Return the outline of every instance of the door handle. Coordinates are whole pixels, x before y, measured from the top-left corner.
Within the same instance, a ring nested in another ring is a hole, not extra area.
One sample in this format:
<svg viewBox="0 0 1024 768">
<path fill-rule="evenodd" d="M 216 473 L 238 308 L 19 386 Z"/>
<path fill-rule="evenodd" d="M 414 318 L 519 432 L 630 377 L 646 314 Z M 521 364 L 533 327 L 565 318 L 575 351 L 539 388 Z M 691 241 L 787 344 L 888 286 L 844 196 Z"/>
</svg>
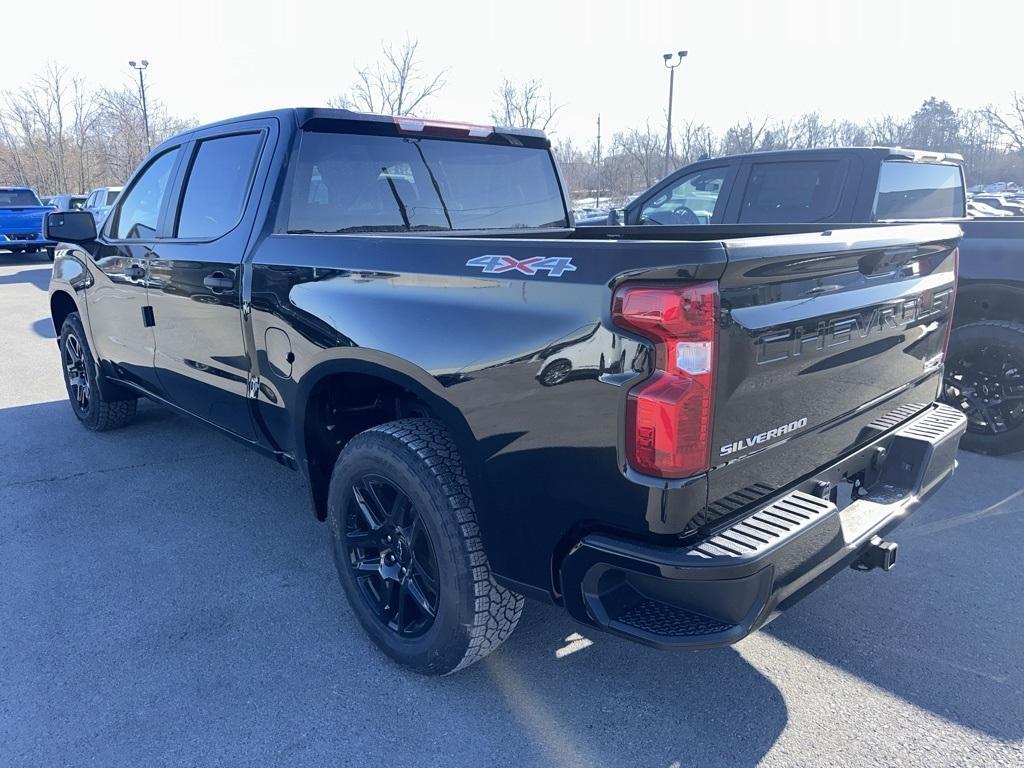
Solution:
<svg viewBox="0 0 1024 768">
<path fill-rule="evenodd" d="M 146 274 L 145 268 L 137 264 L 133 264 L 124 270 L 125 277 L 132 279 L 143 279 Z"/>
<path fill-rule="evenodd" d="M 203 285 L 215 291 L 231 290 L 234 284 L 232 276 L 225 276 L 223 272 L 217 271 L 205 277 L 203 281 Z"/>
</svg>

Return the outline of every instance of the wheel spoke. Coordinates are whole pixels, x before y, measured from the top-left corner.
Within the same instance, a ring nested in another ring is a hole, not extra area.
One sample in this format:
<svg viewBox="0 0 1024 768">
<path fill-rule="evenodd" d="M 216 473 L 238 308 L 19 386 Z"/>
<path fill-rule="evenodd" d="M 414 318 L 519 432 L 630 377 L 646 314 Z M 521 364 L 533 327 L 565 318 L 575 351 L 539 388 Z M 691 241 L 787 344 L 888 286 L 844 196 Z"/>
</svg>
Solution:
<svg viewBox="0 0 1024 768">
<path fill-rule="evenodd" d="M 363 519 L 370 530 L 377 530 L 381 525 L 381 520 L 372 505 L 374 497 L 367 489 L 368 483 L 364 484 L 358 483 L 352 486 L 352 491 L 357 505 Z"/>
<path fill-rule="evenodd" d="M 397 609 L 396 602 L 398 582 L 390 580 L 385 580 L 382 585 L 379 594 L 378 612 L 385 624 L 389 624 Z"/>
<path fill-rule="evenodd" d="M 355 548 L 379 548 L 380 544 L 380 539 L 377 531 L 360 531 L 351 531 L 346 533 L 346 538 L 349 546 Z"/>
<path fill-rule="evenodd" d="M 387 516 L 386 520 L 389 524 L 401 527 L 403 520 L 403 514 L 410 508 L 411 504 L 408 498 L 405 494 L 398 492 L 395 496 Z"/>
<path fill-rule="evenodd" d="M 402 581 L 399 587 L 397 599 L 398 605 L 395 620 L 397 630 L 400 635 L 406 627 L 406 623 L 407 615 L 406 606 L 408 602 L 408 581 Z"/>
<path fill-rule="evenodd" d="M 430 618 L 434 617 L 436 613 L 431 601 L 421 587 L 414 577 L 408 577 L 405 582 L 406 589 L 413 602 L 423 614 Z"/>
<path fill-rule="evenodd" d="M 354 564 L 353 569 L 356 573 L 357 577 L 366 577 L 371 575 L 378 574 L 381 566 L 381 562 L 379 558 L 364 558 L 359 560 Z"/>
</svg>

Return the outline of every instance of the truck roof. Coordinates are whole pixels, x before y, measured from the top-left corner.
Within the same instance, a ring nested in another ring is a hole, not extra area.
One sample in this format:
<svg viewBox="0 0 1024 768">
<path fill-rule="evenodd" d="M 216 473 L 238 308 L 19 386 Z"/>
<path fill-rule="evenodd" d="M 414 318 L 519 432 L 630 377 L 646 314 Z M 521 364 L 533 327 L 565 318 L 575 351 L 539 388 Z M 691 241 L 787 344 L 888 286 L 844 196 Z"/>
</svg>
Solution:
<svg viewBox="0 0 1024 768">
<path fill-rule="evenodd" d="M 959 154 L 907 148 L 895 146 L 865 146 L 861 147 L 843 147 L 773 150 L 752 152 L 721 156 L 698 161 L 702 163 L 715 161 L 739 159 L 753 157 L 768 159 L 782 159 L 791 158 L 795 155 L 805 154 L 818 156 L 833 154 L 846 157 L 853 155 L 863 155 L 875 158 L 901 160 L 919 162 L 963 164 L 963 157 Z"/>
<path fill-rule="evenodd" d="M 542 142 L 547 144 L 547 138 L 542 130 L 523 128 L 511 128 L 491 125 L 408 116 L 394 116 L 369 113 L 337 108 L 311 107 L 292 107 L 237 116 L 195 127 L 171 137 L 175 139 L 208 129 L 256 119 L 275 118 L 284 122 L 292 121 L 296 127 L 313 129 L 322 128 L 329 123 L 364 123 L 371 126 L 406 132 L 427 133 L 431 135 L 463 133 L 466 138 L 485 138 L 491 134 L 510 135 L 530 139 L 532 143 Z"/>
</svg>

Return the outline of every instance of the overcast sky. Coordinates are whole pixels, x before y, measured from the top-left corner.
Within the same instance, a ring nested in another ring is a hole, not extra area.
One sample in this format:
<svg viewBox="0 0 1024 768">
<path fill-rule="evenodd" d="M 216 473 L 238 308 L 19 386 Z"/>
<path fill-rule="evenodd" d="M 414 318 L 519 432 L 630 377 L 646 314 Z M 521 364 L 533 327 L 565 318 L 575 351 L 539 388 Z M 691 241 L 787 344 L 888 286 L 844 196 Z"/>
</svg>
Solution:
<svg viewBox="0 0 1024 768">
<path fill-rule="evenodd" d="M 275 107 L 320 105 L 348 88 L 355 65 L 375 61 L 383 41 L 419 40 L 423 70 L 448 69 L 447 86 L 423 111 L 434 117 L 486 121 L 501 79 L 541 78 L 563 108 L 554 127 L 556 135 L 590 140 L 599 111 L 606 134 L 650 120 L 662 126 L 669 81 L 660 54 L 686 48 L 690 54 L 676 73 L 675 121 L 696 119 L 721 129 L 746 116 L 782 118 L 817 109 L 827 116 L 862 120 L 887 112 L 907 114 L 931 94 L 963 107 L 1004 102 L 1012 89 L 1024 90 L 1024 4 L 1023 0 L 945 1 L 724 0 L 641 2 L 572 2 L 517 0 L 510 2 L 365 2 L 289 0 L 275 3 L 178 0 L 170 3 L 104 1 L 71 5 L 8 2 L 1 13 L 4 27 L 19 34 L 4 35 L 0 90 L 19 87 L 52 60 L 85 74 L 93 85 L 116 86 L 131 83 L 128 59 L 149 59 L 148 88 L 173 113 L 206 121 Z"/>
</svg>

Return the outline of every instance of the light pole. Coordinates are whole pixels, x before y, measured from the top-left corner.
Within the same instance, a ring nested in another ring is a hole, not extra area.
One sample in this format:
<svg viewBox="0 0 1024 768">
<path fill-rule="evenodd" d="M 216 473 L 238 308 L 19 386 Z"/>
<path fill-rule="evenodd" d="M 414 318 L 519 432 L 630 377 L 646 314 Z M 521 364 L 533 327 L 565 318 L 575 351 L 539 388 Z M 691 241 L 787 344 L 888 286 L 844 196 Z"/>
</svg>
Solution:
<svg viewBox="0 0 1024 768">
<path fill-rule="evenodd" d="M 674 74 L 675 68 L 681 64 L 683 58 L 687 56 L 687 50 L 681 50 L 677 52 L 675 63 L 672 63 L 674 56 L 670 53 L 663 54 L 664 66 L 670 70 L 670 78 L 667 119 L 667 131 L 665 165 L 665 176 L 671 171 L 672 129 L 673 96 L 674 86 Z"/>
<path fill-rule="evenodd" d="M 143 58 L 139 63 L 133 60 L 128 62 L 130 67 L 138 71 L 139 83 L 144 122 L 145 133 L 147 145 L 147 149 L 151 149 L 151 144 L 148 123 L 148 114 L 145 89 L 144 77 L 143 73 L 150 63 Z"/>
</svg>

